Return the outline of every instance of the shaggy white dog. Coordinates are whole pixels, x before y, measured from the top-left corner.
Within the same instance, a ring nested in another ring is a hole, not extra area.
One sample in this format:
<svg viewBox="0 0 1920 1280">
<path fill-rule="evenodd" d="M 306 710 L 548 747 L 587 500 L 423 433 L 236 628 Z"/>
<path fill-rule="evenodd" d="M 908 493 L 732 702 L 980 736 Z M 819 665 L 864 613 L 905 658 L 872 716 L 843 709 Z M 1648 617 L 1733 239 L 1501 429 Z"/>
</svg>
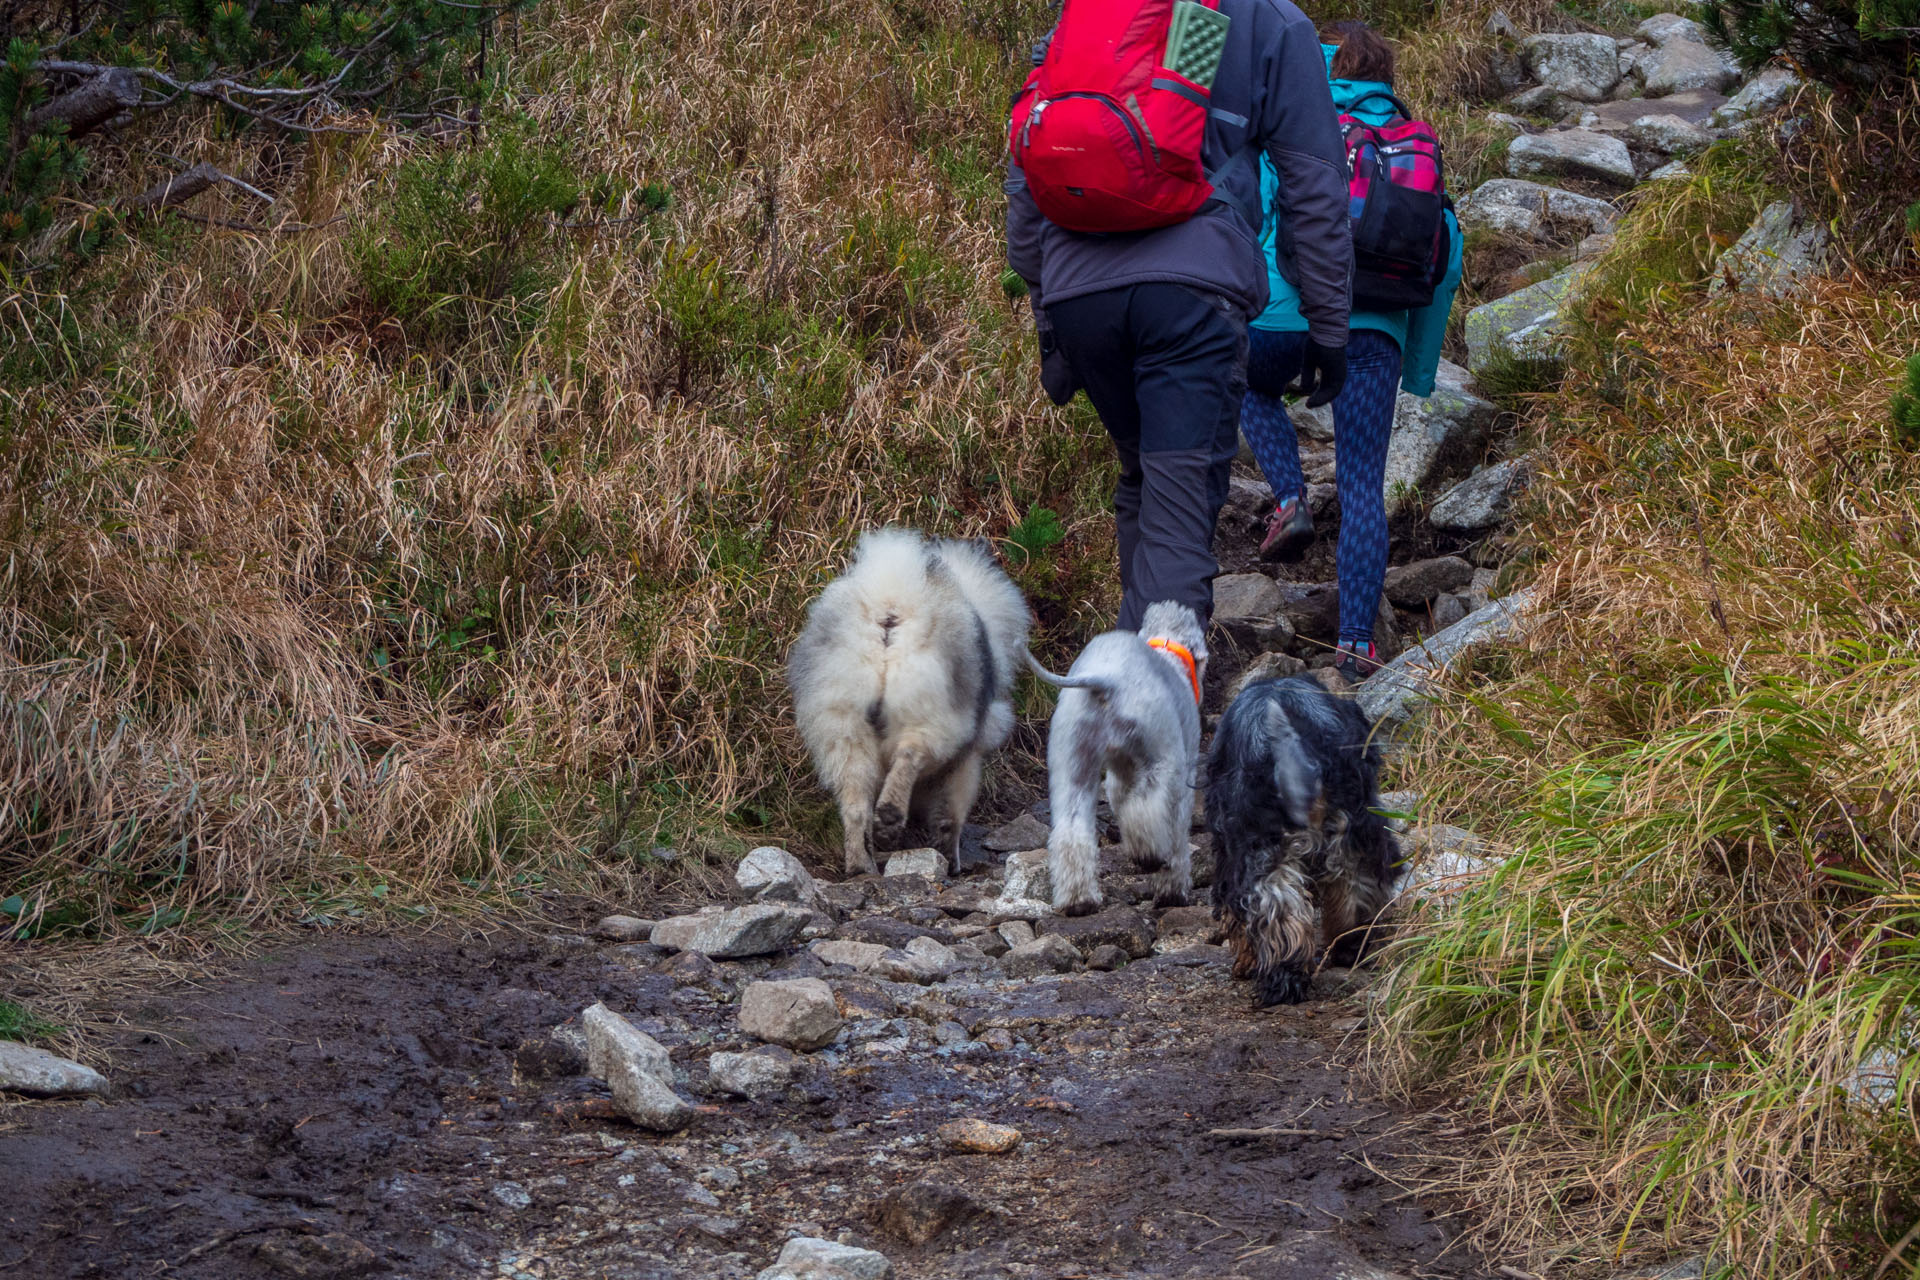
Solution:
<svg viewBox="0 0 1920 1280">
<path fill-rule="evenodd" d="M 1127 855 L 1139 870 L 1161 872 L 1155 895 L 1156 905 L 1185 905 L 1191 888 L 1191 852 L 1188 842 L 1200 733 L 1199 701 L 1207 656 L 1201 627 L 1189 607 L 1161 601 L 1146 609 L 1139 633 L 1115 630 L 1092 639 L 1063 678 L 1047 672 L 1028 656 L 1038 675 L 1063 689 L 1049 728 L 1048 755 L 1051 825 L 1048 848 L 1054 910 L 1064 915 L 1087 915 L 1100 907 L 1096 802 L 1102 777 Z"/>
<path fill-rule="evenodd" d="M 1025 652 L 1030 619 L 1025 600 L 983 543 L 926 539 L 912 530 L 888 529 L 863 534 L 850 567 L 811 605 L 805 626 L 789 656 L 788 675 L 798 723 L 822 783 L 838 797 L 844 832 L 845 868 L 850 875 L 875 871 L 872 850 L 897 847 L 910 819 L 925 821 L 937 816 L 937 837 L 956 872 L 961 831 L 978 792 L 984 757 L 1004 744 L 1013 726 L 1011 691 L 1015 666 Z"/>
</svg>

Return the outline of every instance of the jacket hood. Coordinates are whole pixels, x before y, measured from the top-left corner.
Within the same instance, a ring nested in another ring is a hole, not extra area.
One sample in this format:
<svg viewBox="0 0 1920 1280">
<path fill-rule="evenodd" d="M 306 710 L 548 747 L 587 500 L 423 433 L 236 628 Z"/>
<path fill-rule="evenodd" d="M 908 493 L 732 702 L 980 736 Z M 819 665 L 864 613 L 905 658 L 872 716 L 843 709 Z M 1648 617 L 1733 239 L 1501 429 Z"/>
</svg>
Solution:
<svg viewBox="0 0 1920 1280">
<path fill-rule="evenodd" d="M 1384 124 L 1395 115 L 1394 108 L 1384 95 L 1392 93 L 1392 86 L 1383 82 L 1368 80 L 1333 80 L 1329 83 L 1335 110 L 1376 125 Z"/>
</svg>

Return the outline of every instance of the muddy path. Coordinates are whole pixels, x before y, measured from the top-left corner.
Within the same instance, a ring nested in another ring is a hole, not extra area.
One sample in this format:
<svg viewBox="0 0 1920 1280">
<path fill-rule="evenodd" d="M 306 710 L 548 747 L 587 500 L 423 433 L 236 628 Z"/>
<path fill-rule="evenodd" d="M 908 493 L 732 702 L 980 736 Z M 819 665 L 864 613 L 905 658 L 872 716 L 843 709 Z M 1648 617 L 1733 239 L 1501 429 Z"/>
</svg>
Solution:
<svg viewBox="0 0 1920 1280">
<path fill-rule="evenodd" d="M 68 1277 L 345 1275 L 677 1278 L 757 1276 L 791 1234 L 843 1237 L 885 1252 L 899 1277 L 1305 1277 L 1484 1274 L 1449 1245 L 1444 1221 L 1398 1183 L 1436 1140 L 1423 1121 L 1366 1096 L 1352 1069 L 1365 1025 L 1364 975 L 1328 972 L 1308 1005 L 1257 1011 L 1191 908 L 1160 920 L 1123 905 L 1111 913 L 1127 929 L 1155 928 L 1155 953 L 1116 969 L 1012 979 L 985 963 L 926 986 L 859 975 L 803 952 L 729 963 L 557 929 L 541 937 L 307 936 L 124 1011 L 144 1030 L 109 1046 L 118 1095 L 107 1101 L 18 1104 L 0 1112 L 0 1276 Z M 834 988 L 847 1029 L 776 1094 L 751 1101 L 711 1089 L 705 1062 L 714 1051 L 754 1047 L 735 1025 L 738 991 L 767 972 L 823 976 Z M 661 1137 L 604 1114 L 604 1090 L 554 1029 L 600 1000 L 670 1047 L 680 1092 L 703 1108 L 687 1130 Z M 908 886 L 877 882 L 868 910 L 849 912 L 839 932 L 869 938 L 952 937 L 957 924 Z M 935 1137 L 939 1125 L 963 1117 L 1015 1126 L 1023 1141 L 1008 1155 L 960 1154 Z"/>
<path fill-rule="evenodd" d="M 542 927 L 492 933 L 305 934 L 112 1011 L 136 1031 L 99 1046 L 117 1091 L 108 1101 L 0 1103 L 0 1277 L 508 1277 L 514 1280 L 730 1280 L 759 1276 L 793 1235 L 846 1240 L 883 1252 L 903 1280 L 1134 1278 L 1358 1280 L 1489 1275 L 1485 1265 L 1454 1246 L 1444 1208 L 1414 1194 L 1426 1153 L 1445 1148 L 1444 1123 L 1371 1097 L 1362 1073 L 1369 973 L 1327 970 L 1306 1005 L 1262 1011 L 1232 977 L 1204 905 L 1154 912 L 1145 882 L 1106 858 L 1107 911 L 1087 922 L 1071 972 L 1012 977 L 991 907 L 1006 871 L 969 828 L 969 873 L 947 885 L 910 875 L 822 885 L 825 911 L 797 944 L 765 957 L 724 961 L 594 935 L 599 915 L 650 904 L 571 904 Z M 796 1056 L 791 1082 L 750 1099 L 708 1077 L 711 1056 L 759 1046 L 738 1027 L 738 998 L 751 981 L 816 976 L 830 984 L 844 1027 L 831 1047 Z M 689 1128 L 662 1137 L 613 1115 L 581 1052 L 580 1013 L 600 1001 L 670 1049 L 677 1092 L 702 1108 Z M 902 982 L 820 959 L 807 938 L 906 946 L 918 936 L 954 948 L 953 971 Z M 1271 499 L 1245 463 L 1218 539 L 1221 561 L 1246 572 Z M 954 1151 L 937 1130 L 962 1118 L 1015 1127 L 1020 1145 L 1001 1155 Z M 989 822 L 1018 815 L 1040 788 L 1031 768 L 1007 766 L 979 812 Z M 1249 656 L 1226 644 L 1208 673 L 1209 712 Z M 1310 559 L 1283 577 L 1330 576 L 1337 507 Z M 1195 868 L 1204 887 L 1212 855 L 1198 832 Z M 1100 940 L 1123 943 L 1130 962 L 1095 955 Z M 1043 805 L 1026 828 L 1044 842 Z"/>
</svg>

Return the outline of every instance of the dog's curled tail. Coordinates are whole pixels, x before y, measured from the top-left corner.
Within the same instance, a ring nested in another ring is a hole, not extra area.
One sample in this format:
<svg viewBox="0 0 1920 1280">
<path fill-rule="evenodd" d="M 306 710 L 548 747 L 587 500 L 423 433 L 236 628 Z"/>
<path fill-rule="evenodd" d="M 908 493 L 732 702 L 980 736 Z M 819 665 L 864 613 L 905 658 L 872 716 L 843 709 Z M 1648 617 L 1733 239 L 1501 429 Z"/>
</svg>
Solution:
<svg viewBox="0 0 1920 1280">
<path fill-rule="evenodd" d="M 1118 682 L 1106 678 L 1090 676 L 1061 676 L 1046 669 L 1028 650 L 1025 655 L 1028 664 L 1036 676 L 1045 682 L 1061 689 L 1082 689 L 1090 691 L 1097 697 L 1103 700 L 1112 694 L 1118 687 Z"/>
</svg>

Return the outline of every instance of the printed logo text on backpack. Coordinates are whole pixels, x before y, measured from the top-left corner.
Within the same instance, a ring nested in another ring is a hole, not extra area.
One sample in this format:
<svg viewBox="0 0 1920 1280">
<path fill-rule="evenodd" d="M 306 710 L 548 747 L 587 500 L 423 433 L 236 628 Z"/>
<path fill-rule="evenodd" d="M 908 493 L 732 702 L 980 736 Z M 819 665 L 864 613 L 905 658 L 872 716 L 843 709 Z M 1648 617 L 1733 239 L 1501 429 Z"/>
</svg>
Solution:
<svg viewBox="0 0 1920 1280">
<path fill-rule="evenodd" d="M 1014 102 L 1008 144 L 1040 212 L 1058 226 L 1078 232 L 1138 232 L 1187 220 L 1213 192 L 1201 159 L 1213 77 L 1223 46 L 1227 20 L 1217 12 L 1218 0 L 1068 0 L 1043 58 Z"/>
</svg>

